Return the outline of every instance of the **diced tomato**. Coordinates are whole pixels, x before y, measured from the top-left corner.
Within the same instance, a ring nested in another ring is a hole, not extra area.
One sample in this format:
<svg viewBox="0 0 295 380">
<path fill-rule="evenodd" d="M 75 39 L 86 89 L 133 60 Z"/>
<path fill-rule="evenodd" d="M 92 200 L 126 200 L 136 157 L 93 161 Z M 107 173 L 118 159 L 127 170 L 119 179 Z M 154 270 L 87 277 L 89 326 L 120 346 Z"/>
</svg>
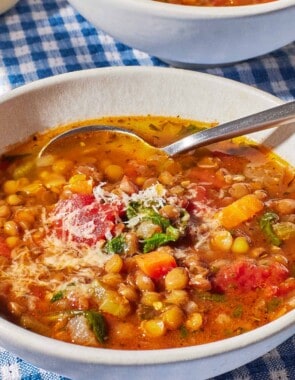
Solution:
<svg viewBox="0 0 295 380">
<path fill-rule="evenodd" d="M 98 202 L 92 194 L 74 194 L 71 198 L 62 200 L 57 203 L 53 212 L 54 230 L 61 239 L 71 240 L 78 243 L 84 243 L 91 246 L 100 240 L 106 238 L 106 234 L 112 232 L 115 226 L 115 222 L 119 217 L 122 211 L 122 206 L 115 204 L 103 204 Z"/>
<path fill-rule="evenodd" d="M 222 166 L 226 168 L 231 172 L 239 173 L 243 171 L 243 166 L 247 163 L 247 159 L 239 155 L 239 156 L 228 154 L 224 152 L 217 151 L 213 151 L 215 152 L 212 152 L 213 156 L 218 157 L 222 162 Z"/>
<path fill-rule="evenodd" d="M 202 209 L 202 205 L 204 205 L 205 206 L 208 200 L 207 194 L 207 190 L 204 186 L 196 185 L 194 187 L 190 188 L 190 192 L 191 196 L 189 198 L 188 205 L 187 203 L 186 208 L 188 212 L 199 211 Z"/>
<path fill-rule="evenodd" d="M 192 188 L 190 188 L 192 195 L 192 196 L 191 200 L 193 201 L 202 202 L 206 203 L 208 199 L 207 190 L 204 186 L 196 185 Z"/>
<path fill-rule="evenodd" d="M 46 292 L 46 288 L 41 286 L 35 285 L 30 285 L 30 288 L 31 294 L 40 299 L 43 299 L 45 296 Z"/>
<path fill-rule="evenodd" d="M 188 176 L 191 180 L 199 182 L 210 185 L 216 188 L 221 188 L 225 186 L 225 182 L 221 175 L 217 175 L 216 170 L 214 169 L 208 169 L 196 167 L 194 167 L 189 171 Z"/>
<path fill-rule="evenodd" d="M 10 258 L 11 252 L 10 248 L 7 245 L 3 237 L 0 237 L 0 256 L 4 256 L 8 258 Z"/>
<path fill-rule="evenodd" d="M 272 289 L 272 295 L 278 296 L 278 297 L 287 295 L 289 293 L 295 291 L 295 278 L 288 278 L 288 279 Z"/>
<path fill-rule="evenodd" d="M 176 267 L 176 262 L 173 256 L 166 252 L 162 251 L 154 251 L 149 253 L 143 254 L 136 256 L 136 262 L 139 267 L 145 274 L 154 279 L 159 279 L 164 276 L 172 269 Z"/>
<path fill-rule="evenodd" d="M 222 267 L 217 273 L 213 280 L 212 284 L 216 291 L 225 292 L 231 290 L 237 290 L 243 292 L 245 292 L 259 288 L 277 286 L 285 280 L 286 280 L 289 275 L 288 269 L 283 265 L 277 262 L 275 262 L 267 266 L 265 265 L 259 265 L 253 261 L 247 260 L 240 260 Z"/>
</svg>

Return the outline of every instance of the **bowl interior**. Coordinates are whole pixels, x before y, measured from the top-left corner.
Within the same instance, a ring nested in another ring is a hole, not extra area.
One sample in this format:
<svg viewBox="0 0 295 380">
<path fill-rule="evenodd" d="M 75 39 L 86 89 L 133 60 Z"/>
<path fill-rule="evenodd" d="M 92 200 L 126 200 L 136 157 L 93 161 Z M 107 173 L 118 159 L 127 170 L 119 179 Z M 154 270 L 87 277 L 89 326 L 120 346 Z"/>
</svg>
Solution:
<svg viewBox="0 0 295 380">
<path fill-rule="evenodd" d="M 22 140 L 37 131 L 42 131 L 52 127 L 82 120 L 93 119 L 103 116 L 128 115 L 147 115 L 176 116 L 205 121 L 217 121 L 221 123 L 275 106 L 282 103 L 278 98 L 242 84 L 206 74 L 176 69 L 150 67 L 119 67 L 117 68 L 95 69 L 66 74 L 35 82 L 12 91 L 0 99 L 0 110 L 1 116 L 0 127 L 1 135 L 0 150 L 4 151 L 6 146 Z M 72 375 L 74 368 L 62 367 L 63 362 L 94 366 L 99 364 L 129 366 L 136 364 L 158 364 L 170 362 L 181 362 L 236 351 L 255 344 L 256 350 L 250 349 L 245 357 L 240 355 L 240 361 L 229 362 L 216 373 L 206 372 L 211 376 L 250 360 L 268 351 L 288 337 L 294 332 L 291 327 L 294 322 L 295 313 L 292 312 L 268 325 L 241 336 L 203 346 L 180 349 L 140 352 L 113 351 L 111 355 L 107 350 L 74 346 L 42 337 L 18 327 L 0 318 L 1 344 L 21 356 L 45 368 Z M 279 154 L 294 164 L 295 160 L 292 150 L 295 142 L 294 127 L 282 130 L 278 133 L 275 129 L 254 134 L 250 136 L 275 148 Z M 268 339 L 268 343 L 263 345 L 264 339 Z"/>
</svg>

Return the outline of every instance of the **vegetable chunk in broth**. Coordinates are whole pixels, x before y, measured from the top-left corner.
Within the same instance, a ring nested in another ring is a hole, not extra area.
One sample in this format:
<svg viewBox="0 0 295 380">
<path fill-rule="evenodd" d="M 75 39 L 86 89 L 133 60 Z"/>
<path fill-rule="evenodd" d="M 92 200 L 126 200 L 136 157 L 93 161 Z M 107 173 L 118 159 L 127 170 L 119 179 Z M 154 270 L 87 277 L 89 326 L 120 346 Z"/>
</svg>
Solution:
<svg viewBox="0 0 295 380">
<path fill-rule="evenodd" d="M 1 158 L 0 243 L 0 284 L 1 312 L 7 318 L 25 328 L 56 339 L 81 345 L 120 349 L 151 349 L 189 346 L 215 341 L 247 332 L 280 317 L 295 307 L 294 249 L 295 239 L 295 192 L 294 169 L 266 148 L 242 138 L 211 145 L 173 158 L 154 156 L 134 148 L 132 139 L 125 136 L 101 136 L 98 140 L 90 135 L 88 141 L 73 137 L 59 150 L 38 159 L 38 152 L 53 135 L 79 124 L 57 128 L 34 136 L 28 141 L 9 149 Z M 213 125 L 177 118 L 124 116 L 90 121 L 99 124 L 110 124 L 133 129 L 155 146 L 162 146 L 182 136 Z"/>
</svg>

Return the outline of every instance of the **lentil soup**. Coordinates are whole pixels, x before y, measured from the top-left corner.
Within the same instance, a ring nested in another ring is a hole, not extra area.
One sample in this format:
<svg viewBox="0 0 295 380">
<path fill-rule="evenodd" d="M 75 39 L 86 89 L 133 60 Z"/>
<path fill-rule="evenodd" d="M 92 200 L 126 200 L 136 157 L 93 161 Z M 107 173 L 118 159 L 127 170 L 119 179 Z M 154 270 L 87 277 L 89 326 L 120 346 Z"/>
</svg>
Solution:
<svg viewBox="0 0 295 380">
<path fill-rule="evenodd" d="M 73 138 L 55 152 L 38 159 L 38 152 L 48 139 L 71 125 L 33 136 L 29 141 L 11 148 L 1 157 L 0 244 L 0 285 L 1 311 L 7 318 L 25 328 L 56 339 L 83 345 L 119 349 L 150 349 L 189 346 L 215 341 L 247 332 L 278 318 L 295 307 L 294 249 L 295 237 L 295 198 L 294 169 L 267 149 L 244 139 L 237 139 L 216 144 L 172 158 L 148 155 L 146 151 L 139 151 L 128 137 L 101 136 L 97 142 L 91 134 L 87 142 Z M 187 120 L 151 116 L 106 118 L 94 122 L 120 126 L 137 131 L 152 144 L 161 146 L 182 136 L 213 125 Z"/>
</svg>

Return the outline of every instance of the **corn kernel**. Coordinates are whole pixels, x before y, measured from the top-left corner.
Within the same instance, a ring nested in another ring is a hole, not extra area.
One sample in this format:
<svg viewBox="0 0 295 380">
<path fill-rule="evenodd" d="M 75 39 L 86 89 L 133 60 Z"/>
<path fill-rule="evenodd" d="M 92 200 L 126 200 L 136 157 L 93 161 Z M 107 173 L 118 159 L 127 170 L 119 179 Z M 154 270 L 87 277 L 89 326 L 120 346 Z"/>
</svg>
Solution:
<svg viewBox="0 0 295 380">
<path fill-rule="evenodd" d="M 5 222 L 3 227 L 4 231 L 5 234 L 9 236 L 17 236 L 19 232 L 18 229 L 18 227 L 15 221 L 10 220 L 10 221 Z"/>
<path fill-rule="evenodd" d="M 244 254 L 248 252 L 249 250 L 249 244 L 246 238 L 242 236 L 234 239 L 231 249 L 233 253 L 238 254 Z"/>
<path fill-rule="evenodd" d="M 18 190 L 18 181 L 14 180 L 7 180 L 3 185 L 3 190 L 5 194 L 15 194 Z"/>
<path fill-rule="evenodd" d="M 80 180 L 77 178 L 74 179 L 73 176 L 71 182 L 67 185 L 65 186 L 65 190 L 69 190 L 74 193 L 92 194 L 93 187 L 93 183 L 92 179 L 87 180 L 83 179 L 84 180 Z"/>
<path fill-rule="evenodd" d="M 183 323 L 184 319 L 184 314 L 182 310 L 177 306 L 171 306 L 166 310 L 162 313 L 161 318 L 164 322 L 165 325 L 168 330 L 175 330 L 179 328 Z"/>
<path fill-rule="evenodd" d="M 38 193 L 43 187 L 42 183 L 40 181 L 36 181 L 29 184 L 28 184 L 21 189 L 22 191 L 23 192 L 28 195 L 34 195 Z"/>
<path fill-rule="evenodd" d="M 11 194 L 6 198 L 7 203 L 11 206 L 15 206 L 19 205 L 23 203 L 23 198 L 19 196 L 16 194 Z"/>
<path fill-rule="evenodd" d="M 0 206 L 0 216 L 1 218 L 5 218 L 9 216 L 11 212 L 10 207 L 8 205 L 4 204 Z"/>
<path fill-rule="evenodd" d="M 10 249 L 12 249 L 19 245 L 21 241 L 19 237 L 17 236 L 10 236 L 6 238 L 5 241 L 7 245 Z"/>
<path fill-rule="evenodd" d="M 104 169 L 104 172 L 108 180 L 112 182 L 116 182 L 122 179 L 122 178 L 124 174 L 123 168 L 121 166 L 113 164 L 109 165 Z"/>
<path fill-rule="evenodd" d="M 165 325 L 163 321 L 159 319 L 152 319 L 150 320 L 146 320 L 141 323 L 141 327 L 146 335 L 152 338 L 156 338 L 165 335 L 166 331 L 166 329 Z"/>
<path fill-rule="evenodd" d="M 86 175 L 84 174 L 77 174 L 73 175 L 71 178 L 70 176 L 69 183 L 69 184 L 73 184 L 77 182 L 84 181 L 86 180 Z"/>
<path fill-rule="evenodd" d="M 65 177 L 61 175 L 56 173 L 52 173 L 44 180 L 44 184 L 47 188 L 54 189 L 52 188 L 57 188 L 65 184 L 66 182 Z"/>
<path fill-rule="evenodd" d="M 219 230 L 221 231 L 216 231 L 211 238 L 210 242 L 211 248 L 215 250 L 219 250 L 225 252 L 230 250 L 233 242 L 233 240 L 232 236 L 230 232 L 226 230 Z"/>
<path fill-rule="evenodd" d="M 145 183 L 146 179 L 146 177 L 145 177 L 140 176 L 136 177 L 135 181 L 136 185 L 141 186 Z"/>
<path fill-rule="evenodd" d="M 108 166 L 112 164 L 111 160 L 107 159 L 103 159 L 100 163 L 100 169 L 103 170 Z"/>
<path fill-rule="evenodd" d="M 196 331 L 200 329 L 203 323 L 203 318 L 201 314 L 197 312 L 193 313 L 188 317 L 188 318 L 185 323 L 186 328 L 191 331 Z"/>
</svg>

